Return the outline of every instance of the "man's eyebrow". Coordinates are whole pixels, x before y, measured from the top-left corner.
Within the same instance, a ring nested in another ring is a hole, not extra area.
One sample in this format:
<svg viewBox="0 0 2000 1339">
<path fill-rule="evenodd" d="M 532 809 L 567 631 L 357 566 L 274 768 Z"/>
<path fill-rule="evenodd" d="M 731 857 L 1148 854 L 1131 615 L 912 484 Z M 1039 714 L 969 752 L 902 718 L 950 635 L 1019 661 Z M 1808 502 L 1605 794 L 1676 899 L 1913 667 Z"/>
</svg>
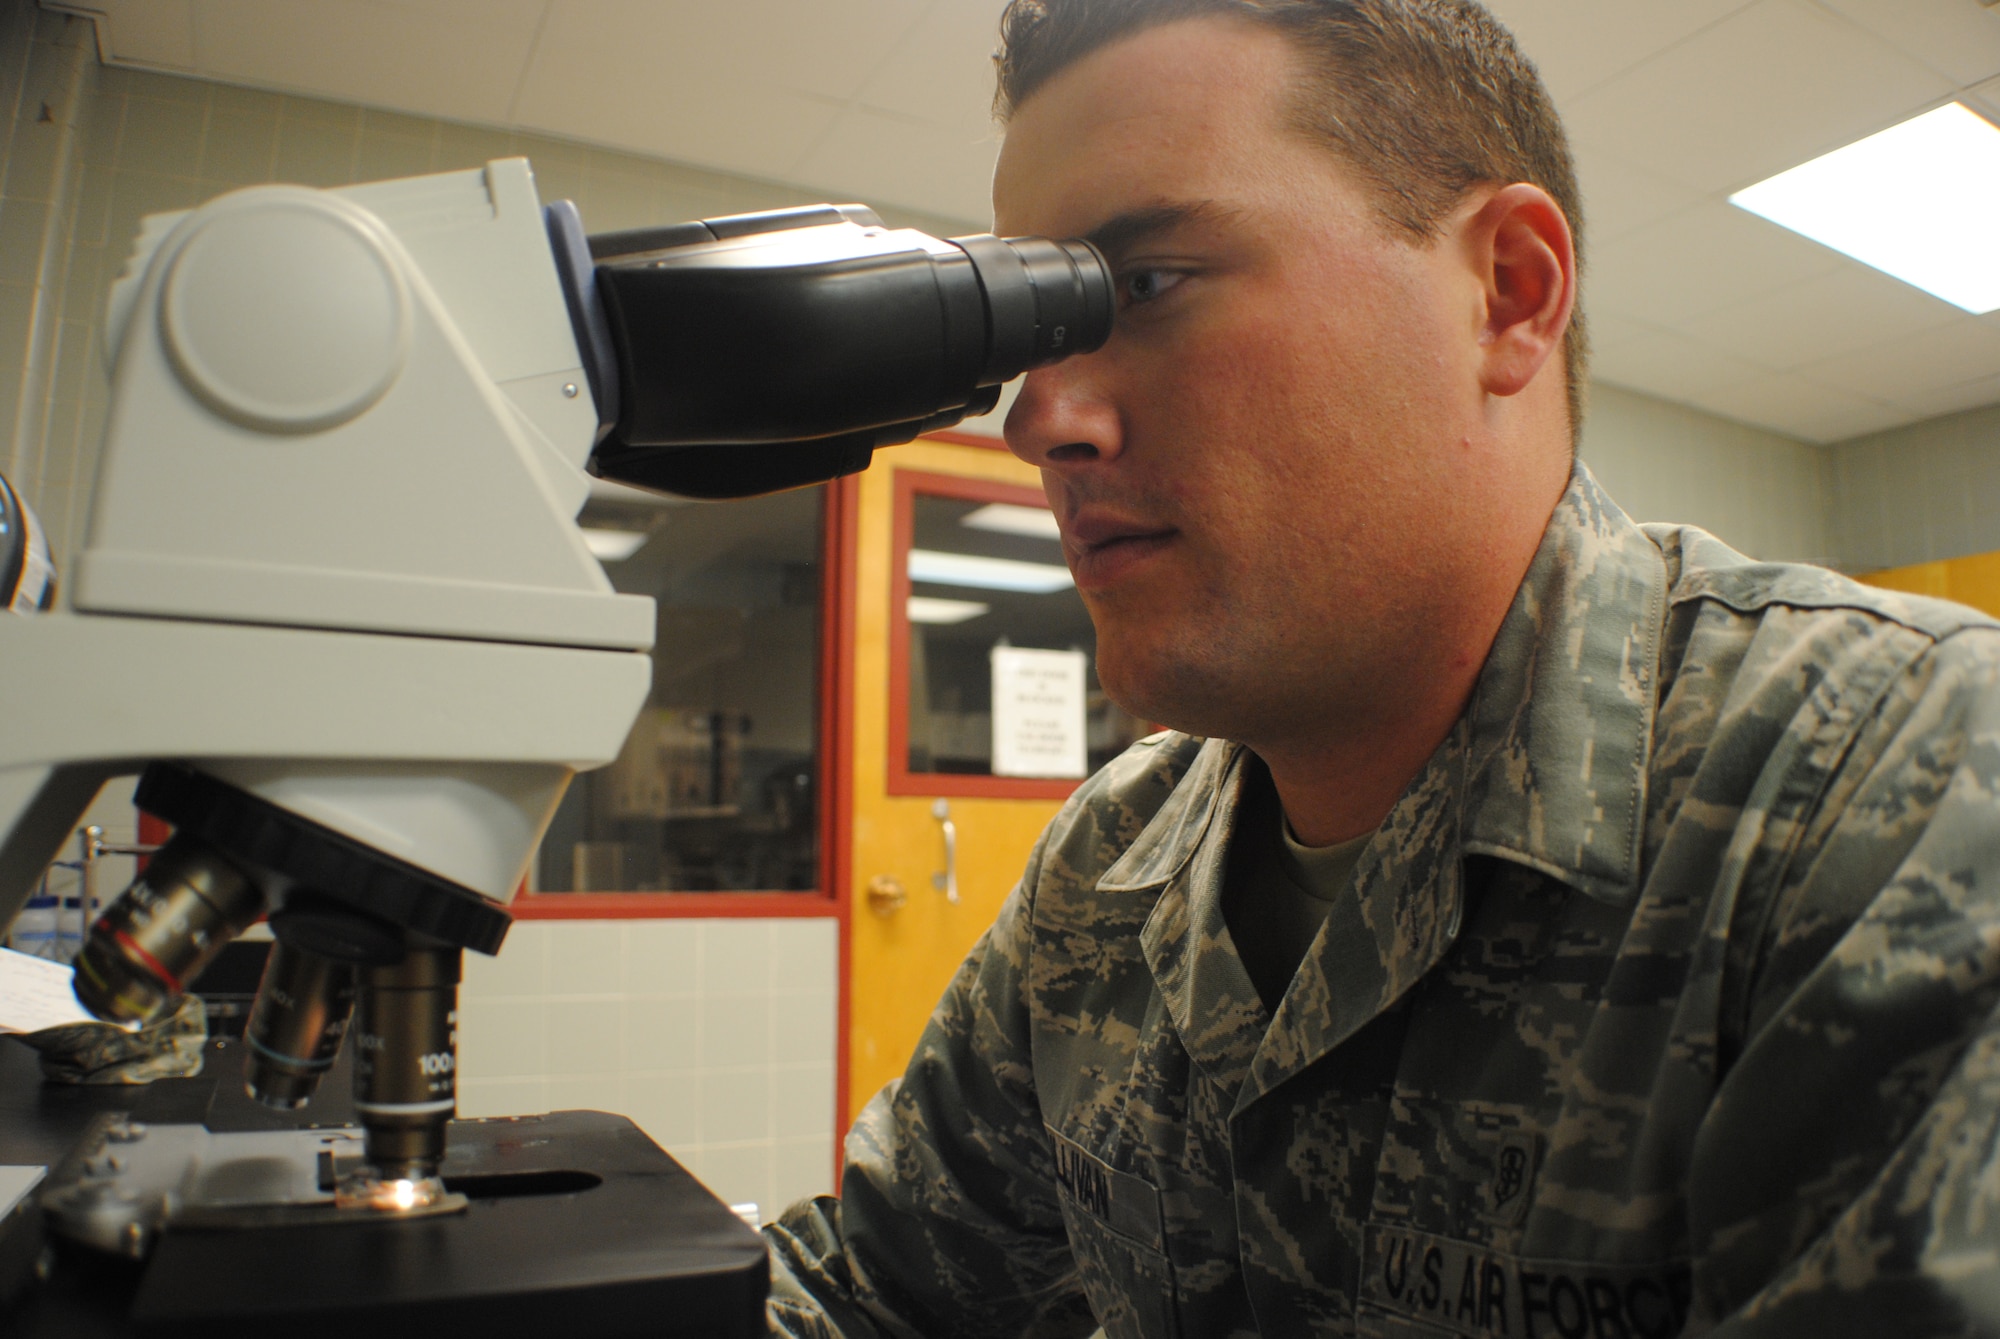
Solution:
<svg viewBox="0 0 2000 1339">
<path fill-rule="evenodd" d="M 1087 234 L 1086 239 L 1113 261 L 1140 241 L 1220 212 L 1212 202 L 1159 204 L 1135 209 L 1113 217 Z"/>
</svg>

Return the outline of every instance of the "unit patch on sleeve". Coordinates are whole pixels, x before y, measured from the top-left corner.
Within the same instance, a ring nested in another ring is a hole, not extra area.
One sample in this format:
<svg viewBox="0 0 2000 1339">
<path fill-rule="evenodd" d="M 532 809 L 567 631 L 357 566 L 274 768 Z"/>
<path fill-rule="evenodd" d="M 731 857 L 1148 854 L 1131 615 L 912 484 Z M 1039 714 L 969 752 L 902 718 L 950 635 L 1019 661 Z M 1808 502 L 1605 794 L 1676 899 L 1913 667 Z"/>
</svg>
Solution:
<svg viewBox="0 0 2000 1339">
<path fill-rule="evenodd" d="M 1360 1301 L 1362 1307 L 1478 1339 L 1669 1339 L 1683 1331 L 1692 1298 L 1691 1269 L 1683 1262 L 1628 1266 L 1527 1259 L 1494 1252 L 1479 1245 L 1372 1224 L 1367 1231 Z"/>
</svg>

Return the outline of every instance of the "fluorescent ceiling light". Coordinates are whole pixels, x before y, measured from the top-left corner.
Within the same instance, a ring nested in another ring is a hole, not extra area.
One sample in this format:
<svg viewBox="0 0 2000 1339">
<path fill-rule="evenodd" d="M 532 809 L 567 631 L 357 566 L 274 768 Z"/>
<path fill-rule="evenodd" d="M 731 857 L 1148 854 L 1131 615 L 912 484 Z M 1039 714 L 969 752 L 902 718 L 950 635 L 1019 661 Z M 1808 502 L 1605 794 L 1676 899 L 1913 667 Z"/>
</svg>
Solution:
<svg viewBox="0 0 2000 1339">
<path fill-rule="evenodd" d="M 1046 508 L 1000 503 L 994 503 L 983 506 L 961 518 L 960 524 L 973 529 L 1060 541 L 1060 532 L 1052 511 Z"/>
<path fill-rule="evenodd" d="M 2000 308 L 2000 128 L 1960 104 L 1952 103 L 1835 151 L 1730 196 L 1733 203 L 1978 315 Z"/>
<path fill-rule="evenodd" d="M 990 605 L 981 602 L 912 595 L 907 599 L 907 618 L 912 623 L 936 625 L 955 625 L 983 615 L 990 611 Z"/>
<path fill-rule="evenodd" d="M 646 542 L 648 535 L 643 532 L 590 528 L 583 528 L 582 532 L 587 546 L 592 554 L 602 562 L 620 562 L 630 557 Z"/>
<path fill-rule="evenodd" d="M 908 554 L 908 573 L 910 581 L 965 587 L 1047 594 L 1073 585 L 1071 573 L 1063 566 L 913 548 Z"/>
</svg>

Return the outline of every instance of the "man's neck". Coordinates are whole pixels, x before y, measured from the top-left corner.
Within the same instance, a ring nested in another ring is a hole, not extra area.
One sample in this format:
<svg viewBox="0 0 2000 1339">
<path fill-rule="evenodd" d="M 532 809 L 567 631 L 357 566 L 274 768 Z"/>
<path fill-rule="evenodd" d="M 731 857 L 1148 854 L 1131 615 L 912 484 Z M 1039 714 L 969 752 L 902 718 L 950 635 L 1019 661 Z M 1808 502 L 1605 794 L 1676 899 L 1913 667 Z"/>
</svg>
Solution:
<svg viewBox="0 0 2000 1339">
<path fill-rule="evenodd" d="M 1292 831 L 1305 846 L 1327 846 L 1375 831 L 1450 732 L 1468 704 L 1494 642 L 1541 545 L 1547 523 L 1568 484 L 1566 467 L 1561 486 L 1552 489 L 1544 509 L 1522 508 L 1512 534 L 1492 536 L 1502 550 L 1466 574 L 1456 618 L 1426 629 L 1427 636 L 1399 668 L 1381 675 L 1366 702 L 1348 702 L 1337 717 L 1313 728 L 1274 732 L 1272 738 L 1243 740 L 1265 762 Z"/>
<path fill-rule="evenodd" d="M 1291 831 L 1303 846 L 1325 847 L 1375 831 L 1451 730 L 1470 695 L 1479 670 L 1476 663 L 1452 697 L 1433 696 L 1430 710 L 1419 716 L 1403 715 L 1391 729 L 1347 733 L 1313 744 L 1295 740 L 1279 746 L 1250 745 L 1267 766 Z"/>
</svg>

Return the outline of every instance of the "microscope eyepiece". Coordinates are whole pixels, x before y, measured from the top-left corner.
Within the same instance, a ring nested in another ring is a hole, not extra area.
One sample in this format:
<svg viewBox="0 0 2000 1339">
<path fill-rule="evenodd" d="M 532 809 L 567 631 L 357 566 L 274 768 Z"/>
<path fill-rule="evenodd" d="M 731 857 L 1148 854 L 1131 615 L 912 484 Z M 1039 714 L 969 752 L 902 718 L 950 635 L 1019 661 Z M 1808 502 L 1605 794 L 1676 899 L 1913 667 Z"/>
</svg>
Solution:
<svg viewBox="0 0 2000 1339">
<path fill-rule="evenodd" d="M 1101 347 L 1111 332 L 1114 310 L 1110 268 L 1089 242 L 981 235 L 941 240 L 910 229 L 888 230 L 860 206 L 819 206 L 592 238 L 594 304 L 572 302 L 572 311 L 602 312 L 602 330 L 578 332 L 587 357 L 616 364 L 593 369 L 592 386 L 615 385 L 615 418 L 592 459 L 601 477 L 701 497 L 732 497 L 819 482 L 865 467 L 873 450 L 990 410 L 1003 383 L 1028 370 Z M 573 258 L 565 279 L 578 285 Z"/>
</svg>

